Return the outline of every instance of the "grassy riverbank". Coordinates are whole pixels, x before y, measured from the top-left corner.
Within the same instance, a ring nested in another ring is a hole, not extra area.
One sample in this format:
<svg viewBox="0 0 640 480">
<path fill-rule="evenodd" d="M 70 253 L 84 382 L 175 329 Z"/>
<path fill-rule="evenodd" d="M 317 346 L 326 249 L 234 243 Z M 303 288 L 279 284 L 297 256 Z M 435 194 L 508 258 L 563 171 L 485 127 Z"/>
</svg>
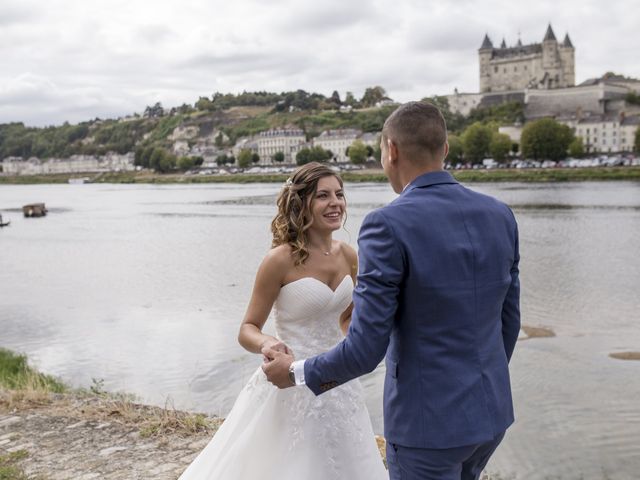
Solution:
<svg viewBox="0 0 640 480">
<path fill-rule="evenodd" d="M 160 446 L 168 438 L 207 438 L 219 428 L 224 419 L 179 411 L 168 405 L 163 408 L 135 403 L 133 395 L 119 393 L 108 393 L 102 389 L 102 382 L 96 379 L 89 389 L 74 389 L 52 376 L 40 373 L 28 364 L 27 357 L 0 347 L 0 419 L 4 418 L 9 420 L 23 418 L 32 414 L 40 418 L 54 430 L 59 419 L 66 419 L 67 423 L 78 427 L 68 431 L 69 438 L 61 442 L 61 448 L 77 440 L 78 435 L 84 435 L 80 425 L 87 424 L 85 435 L 94 434 L 95 425 L 113 425 L 117 428 L 134 431 L 141 442 L 157 441 Z M 39 432 L 27 432 L 32 447 L 16 450 L 4 450 L 9 447 L 14 436 L 20 436 L 20 428 L 13 432 L 10 426 L 8 434 L 2 435 L 0 446 L 0 480 L 38 480 L 48 478 L 40 475 L 33 476 L 27 473 L 27 464 L 41 461 L 35 455 L 41 446 L 34 437 Z M 110 443 L 96 447 L 111 448 Z"/>
<path fill-rule="evenodd" d="M 66 174 L 23 176 L 0 176 L 0 184 L 65 184 L 72 178 L 88 178 L 89 182 L 118 184 L 147 183 L 169 184 L 178 183 L 283 183 L 289 175 L 281 174 L 245 174 L 211 175 L 159 174 L 147 172 L 123 172 L 121 173 L 87 174 Z M 534 183 L 600 181 L 640 181 L 640 167 L 629 167 L 554 168 L 544 169 L 500 169 L 478 170 L 457 170 L 451 172 L 457 180 L 464 183 L 483 182 L 517 182 Z M 386 182 L 386 178 L 381 170 L 367 170 L 355 172 L 345 172 L 340 175 L 348 182 Z"/>
</svg>

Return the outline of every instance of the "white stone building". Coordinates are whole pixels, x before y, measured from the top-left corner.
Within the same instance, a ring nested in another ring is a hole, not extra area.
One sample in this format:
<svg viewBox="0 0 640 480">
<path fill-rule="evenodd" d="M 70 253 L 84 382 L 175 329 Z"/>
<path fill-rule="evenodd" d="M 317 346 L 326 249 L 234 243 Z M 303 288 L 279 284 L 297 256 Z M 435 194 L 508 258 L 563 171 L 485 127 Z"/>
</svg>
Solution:
<svg viewBox="0 0 640 480">
<path fill-rule="evenodd" d="M 593 115 L 578 119 L 559 120 L 560 122 L 569 126 L 573 129 L 576 136 L 582 139 L 585 152 L 590 153 L 616 153 L 629 152 L 633 151 L 635 138 L 635 134 L 640 125 L 640 115 L 631 116 L 619 115 Z"/>
<path fill-rule="evenodd" d="M 346 153 L 347 149 L 352 145 L 355 140 L 359 138 L 362 133 L 360 130 L 354 129 L 338 129 L 323 131 L 319 136 L 314 138 L 312 142 L 314 146 L 318 146 L 333 153 L 333 160 L 337 162 L 347 162 L 349 159 Z"/>
<path fill-rule="evenodd" d="M 449 105 L 449 110 L 453 113 L 459 113 L 465 116 L 469 115 L 471 110 L 479 106 L 484 94 L 479 93 L 459 93 L 456 87 L 454 90 L 454 94 L 450 95 L 446 95 Z"/>
<path fill-rule="evenodd" d="M 35 157 L 24 160 L 18 157 L 10 157 L 3 160 L 2 165 L 2 169 L 3 173 L 10 175 L 66 174 L 79 173 L 102 173 L 107 172 L 130 171 L 135 170 L 133 153 L 121 154 L 109 153 L 103 156 L 79 155 L 75 155 L 65 159 L 53 158 L 42 160 Z"/>
<path fill-rule="evenodd" d="M 379 147 L 380 145 L 380 140 L 381 132 L 368 132 L 363 134 L 358 138 L 361 142 L 374 148 Z"/>
<path fill-rule="evenodd" d="M 306 142 L 306 138 L 303 130 L 295 128 L 286 128 L 282 129 L 273 129 L 262 132 L 255 138 L 257 152 L 260 157 L 260 164 L 274 164 L 273 156 L 278 152 L 284 153 L 284 163 L 293 163 L 297 153 Z"/>
</svg>

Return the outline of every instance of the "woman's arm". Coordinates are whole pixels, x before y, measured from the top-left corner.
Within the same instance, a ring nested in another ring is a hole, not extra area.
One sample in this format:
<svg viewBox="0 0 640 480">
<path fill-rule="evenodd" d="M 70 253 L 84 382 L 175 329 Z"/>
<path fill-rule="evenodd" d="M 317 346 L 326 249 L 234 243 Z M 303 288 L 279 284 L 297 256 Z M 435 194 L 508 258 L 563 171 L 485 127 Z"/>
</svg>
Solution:
<svg viewBox="0 0 640 480">
<path fill-rule="evenodd" d="M 289 353 L 286 345 L 270 335 L 261 332 L 280 290 L 284 276 L 291 260 L 287 248 L 284 246 L 275 248 L 268 253 L 262 262 L 257 273 L 250 301 L 239 331 L 238 340 L 241 346 L 253 353 L 261 353 L 264 346 Z"/>
<path fill-rule="evenodd" d="M 357 278 L 358 264 L 357 254 L 354 249 L 345 243 L 342 243 L 342 248 L 345 258 L 349 265 L 351 278 L 355 286 Z M 340 327 L 344 335 L 346 336 L 350 323 L 353 309 L 353 304 L 352 302 L 341 315 L 339 321 Z"/>
</svg>

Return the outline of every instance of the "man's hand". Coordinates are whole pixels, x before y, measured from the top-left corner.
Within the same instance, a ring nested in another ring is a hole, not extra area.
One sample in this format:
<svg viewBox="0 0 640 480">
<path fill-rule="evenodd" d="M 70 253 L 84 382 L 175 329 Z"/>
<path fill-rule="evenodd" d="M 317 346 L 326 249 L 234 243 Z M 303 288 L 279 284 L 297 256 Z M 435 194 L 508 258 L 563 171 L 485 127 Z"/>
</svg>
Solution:
<svg viewBox="0 0 640 480">
<path fill-rule="evenodd" d="M 293 353 L 286 344 L 274 338 L 269 338 L 262 343 L 260 348 L 263 355 L 264 362 L 266 363 L 272 360 L 274 358 L 268 355 L 270 351 L 275 351 L 287 354 L 293 355 Z"/>
<path fill-rule="evenodd" d="M 268 349 L 262 352 L 270 361 L 262 365 L 262 368 L 268 379 L 271 383 L 281 389 L 295 386 L 289 377 L 289 368 L 294 360 L 293 354 L 285 353 L 272 349 Z"/>
</svg>

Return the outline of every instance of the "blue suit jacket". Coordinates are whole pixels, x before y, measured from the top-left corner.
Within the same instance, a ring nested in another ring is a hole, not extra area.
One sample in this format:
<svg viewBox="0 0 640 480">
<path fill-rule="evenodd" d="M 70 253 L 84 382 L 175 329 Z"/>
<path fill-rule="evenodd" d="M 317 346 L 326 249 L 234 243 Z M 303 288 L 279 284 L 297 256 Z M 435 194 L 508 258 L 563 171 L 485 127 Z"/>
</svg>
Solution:
<svg viewBox="0 0 640 480">
<path fill-rule="evenodd" d="M 384 432 L 388 442 L 415 448 L 449 448 L 489 441 L 506 429 L 514 420 L 508 366 L 520 329 L 518 264 L 519 260 L 517 224 L 511 210 L 496 199 L 464 188 L 446 171 L 427 173 L 414 180 L 395 201 L 365 216 L 359 235 L 359 272 L 353 296 L 354 309 L 348 335 L 334 349 L 305 361 L 305 383 L 316 395 L 375 369 L 386 353 L 386 372 L 384 388 Z"/>
</svg>

